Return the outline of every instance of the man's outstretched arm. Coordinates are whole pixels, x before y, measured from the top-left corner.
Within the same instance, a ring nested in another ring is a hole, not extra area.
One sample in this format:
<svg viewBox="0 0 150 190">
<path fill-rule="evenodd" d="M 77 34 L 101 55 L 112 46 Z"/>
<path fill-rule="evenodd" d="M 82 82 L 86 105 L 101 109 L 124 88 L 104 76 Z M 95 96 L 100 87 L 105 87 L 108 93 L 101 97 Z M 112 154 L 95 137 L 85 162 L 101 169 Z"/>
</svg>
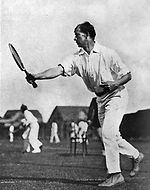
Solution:
<svg viewBox="0 0 150 190">
<path fill-rule="evenodd" d="M 60 64 L 59 66 L 51 68 L 40 73 L 34 74 L 33 75 L 35 80 L 41 80 L 48 79 L 52 79 L 64 74 L 64 69 Z"/>
</svg>

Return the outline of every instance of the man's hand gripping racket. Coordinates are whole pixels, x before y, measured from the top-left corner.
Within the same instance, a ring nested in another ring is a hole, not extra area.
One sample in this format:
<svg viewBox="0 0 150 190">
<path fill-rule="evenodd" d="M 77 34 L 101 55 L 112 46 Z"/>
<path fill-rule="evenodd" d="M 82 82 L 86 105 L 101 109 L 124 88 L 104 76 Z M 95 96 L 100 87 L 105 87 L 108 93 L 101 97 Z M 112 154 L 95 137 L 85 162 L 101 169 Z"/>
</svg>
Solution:
<svg viewBox="0 0 150 190">
<path fill-rule="evenodd" d="M 9 43 L 8 45 L 12 55 L 16 63 L 20 69 L 21 71 L 25 72 L 26 76 L 26 79 L 29 84 L 32 84 L 33 88 L 36 88 L 37 86 L 36 82 L 35 84 L 35 79 L 33 75 L 27 72 L 27 70 L 26 70 L 22 61 L 19 55 L 15 49 L 12 44 Z"/>
</svg>

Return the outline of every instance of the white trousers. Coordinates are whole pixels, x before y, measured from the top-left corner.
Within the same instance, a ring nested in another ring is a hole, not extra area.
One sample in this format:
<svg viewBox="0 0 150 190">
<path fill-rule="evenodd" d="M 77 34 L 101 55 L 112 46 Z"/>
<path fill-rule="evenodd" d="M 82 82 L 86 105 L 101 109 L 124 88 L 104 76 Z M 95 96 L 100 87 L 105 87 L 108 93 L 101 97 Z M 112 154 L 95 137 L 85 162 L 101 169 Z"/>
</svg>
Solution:
<svg viewBox="0 0 150 190">
<path fill-rule="evenodd" d="M 58 143 L 60 142 L 60 140 L 57 133 L 53 133 L 52 135 L 51 133 L 50 142 L 51 143 L 53 143 L 54 142 L 54 138 L 56 143 Z"/>
<path fill-rule="evenodd" d="M 31 145 L 33 148 L 33 149 L 38 150 L 39 148 L 42 144 L 39 140 L 38 138 L 39 130 L 39 124 L 37 123 L 34 123 L 30 124 L 30 129 L 31 127 L 30 131 L 28 139 L 29 137 L 29 141 Z"/>
<path fill-rule="evenodd" d="M 9 132 L 9 138 L 10 136 L 9 141 L 12 142 L 14 141 L 14 136 L 13 132 Z"/>
<path fill-rule="evenodd" d="M 119 172 L 121 172 L 120 165 L 120 153 L 131 157 L 136 158 L 139 156 L 139 151 L 136 149 L 129 143 L 124 139 L 121 136 L 119 131 L 119 127 L 121 123 L 123 116 L 125 113 L 126 108 L 128 99 L 128 97 L 126 89 L 125 89 L 115 95 L 117 96 L 116 97 L 112 97 L 106 104 L 103 104 L 103 103 L 99 97 L 97 97 L 98 111 L 99 120 L 104 117 L 102 128 L 102 137 L 105 149 L 106 159 L 106 164 L 108 171 L 109 174 Z"/>
<path fill-rule="evenodd" d="M 28 127 L 24 132 L 22 135 L 22 137 L 24 140 L 24 144 L 23 151 L 31 152 L 30 151 L 30 144 L 29 139 L 30 127 Z"/>
</svg>

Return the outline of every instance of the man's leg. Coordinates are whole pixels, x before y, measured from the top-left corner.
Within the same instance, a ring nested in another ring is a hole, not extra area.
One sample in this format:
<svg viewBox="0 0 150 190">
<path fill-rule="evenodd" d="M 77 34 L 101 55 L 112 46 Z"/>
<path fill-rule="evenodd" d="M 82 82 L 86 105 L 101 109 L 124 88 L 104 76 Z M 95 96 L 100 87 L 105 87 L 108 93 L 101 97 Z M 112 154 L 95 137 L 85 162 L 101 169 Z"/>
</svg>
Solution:
<svg viewBox="0 0 150 190">
<path fill-rule="evenodd" d="M 132 162 L 133 164 L 132 169 L 130 173 L 130 177 L 134 177 L 139 171 L 140 169 L 139 164 L 143 161 L 144 155 L 145 154 L 141 153 L 129 143 L 124 139 L 120 136 L 118 136 L 117 140 L 119 148 L 119 151 L 121 154 L 129 156 L 131 159 L 132 157 Z"/>
<path fill-rule="evenodd" d="M 55 135 L 55 142 L 58 143 L 60 142 L 60 140 L 57 133 Z"/>
<path fill-rule="evenodd" d="M 33 127 L 32 125 L 29 136 L 29 141 L 34 150 L 33 149 L 32 153 L 40 153 L 41 151 L 42 150 L 38 147 L 43 144 L 39 142 L 38 137 L 39 127 L 36 123 Z"/>
<path fill-rule="evenodd" d="M 30 150 L 30 144 L 28 138 L 27 141 L 27 146 L 26 150 L 29 154 Z"/>
<path fill-rule="evenodd" d="M 114 121 L 113 120 L 113 118 L 117 117 L 118 118 L 114 120 L 116 122 L 113 127 L 114 135 L 116 135 L 115 138 L 117 144 L 119 148 L 119 153 L 126 155 L 132 158 L 133 160 L 133 167 L 130 174 L 131 177 L 135 176 L 136 174 L 139 170 L 139 165 L 142 160 L 143 160 L 144 156 L 141 152 L 140 154 L 139 151 L 135 148 L 128 142 L 120 136 L 119 127 L 126 109 L 126 102 L 127 100 L 126 95 L 123 91 L 121 97 L 122 98 L 116 99 L 118 98 L 114 98 L 109 104 L 107 109 L 106 107 L 106 119 L 108 116 L 109 120 L 108 118 L 108 121 Z M 104 127 L 106 130 L 108 126 L 108 128 L 112 125 L 108 123 L 109 124 L 105 127 Z M 110 118 L 109 118 L 109 115 L 111 115 Z M 107 123 L 106 121 L 107 119 L 104 121 Z M 109 107 L 110 105 L 110 109 Z M 108 109 L 108 113 L 107 111 Z M 112 117 L 112 120 L 111 118 Z M 111 128 L 110 129 L 111 131 Z"/>
<path fill-rule="evenodd" d="M 25 153 L 26 152 L 30 152 L 30 148 L 29 137 L 28 139 L 30 131 L 30 130 L 29 126 L 24 132 L 22 136 L 23 140 L 23 151 L 21 152 Z"/>
<path fill-rule="evenodd" d="M 50 138 L 50 143 L 53 143 L 54 135 L 51 135 Z"/>
<path fill-rule="evenodd" d="M 97 186 L 104 186 L 111 187 L 113 186 L 124 182 L 124 178 L 121 173 L 120 164 L 120 160 L 119 147 L 116 138 L 120 133 L 119 132 L 119 126 L 121 122 L 124 113 L 124 109 L 119 106 L 121 105 L 120 102 L 121 98 L 117 97 L 114 98 L 108 102 L 105 108 L 105 115 L 102 128 L 102 136 L 105 149 L 106 166 L 108 171 L 108 178 L 102 183 Z"/>
<path fill-rule="evenodd" d="M 23 139 L 23 152 L 22 150 L 23 153 L 28 152 L 30 152 L 30 144 L 28 139 Z"/>
<path fill-rule="evenodd" d="M 106 159 L 106 164 L 108 171 L 109 174 L 114 173 L 116 173 L 121 172 L 120 167 L 119 147 L 116 140 L 116 136 L 119 135 L 119 126 L 122 119 L 123 114 L 118 110 L 113 108 L 112 105 L 109 105 L 106 112 L 104 121 L 102 129 L 102 136 L 105 149 Z"/>
<path fill-rule="evenodd" d="M 102 155 L 105 156 L 105 151 L 104 144 L 102 138 L 102 128 L 100 127 L 98 128 L 97 129 L 97 130 L 100 140 L 102 147 Z"/>
<path fill-rule="evenodd" d="M 106 106 L 105 115 L 105 117 L 102 130 L 103 141 L 105 146 L 106 160 L 106 164 L 110 177 L 103 183 L 98 185 L 101 186 L 111 186 L 124 182 L 124 178 L 121 174 L 119 153 L 127 152 L 126 153 L 126 154 L 131 156 L 135 156 L 135 157 L 139 155 L 139 152 L 131 145 L 126 141 L 120 137 L 119 127 L 123 117 L 125 110 L 125 103 L 124 99 L 118 97 L 114 97 L 111 101 L 110 100 Z"/>
</svg>

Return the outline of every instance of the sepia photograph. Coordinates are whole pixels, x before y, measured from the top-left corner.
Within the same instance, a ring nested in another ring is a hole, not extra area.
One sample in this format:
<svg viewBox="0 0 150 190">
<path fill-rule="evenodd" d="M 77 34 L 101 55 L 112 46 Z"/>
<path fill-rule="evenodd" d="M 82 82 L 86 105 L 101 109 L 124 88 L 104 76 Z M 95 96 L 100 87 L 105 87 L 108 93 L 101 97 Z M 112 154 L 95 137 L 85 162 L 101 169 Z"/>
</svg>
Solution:
<svg viewBox="0 0 150 190">
<path fill-rule="evenodd" d="M 5 190 L 95 190 L 101 189 L 122 190 L 148 190 L 150 186 L 150 89 L 149 83 L 150 79 L 150 0 L 144 0 L 71 0 L 0 0 L 0 25 L 1 29 L 0 38 L 0 157 L 0 189 Z"/>
</svg>

